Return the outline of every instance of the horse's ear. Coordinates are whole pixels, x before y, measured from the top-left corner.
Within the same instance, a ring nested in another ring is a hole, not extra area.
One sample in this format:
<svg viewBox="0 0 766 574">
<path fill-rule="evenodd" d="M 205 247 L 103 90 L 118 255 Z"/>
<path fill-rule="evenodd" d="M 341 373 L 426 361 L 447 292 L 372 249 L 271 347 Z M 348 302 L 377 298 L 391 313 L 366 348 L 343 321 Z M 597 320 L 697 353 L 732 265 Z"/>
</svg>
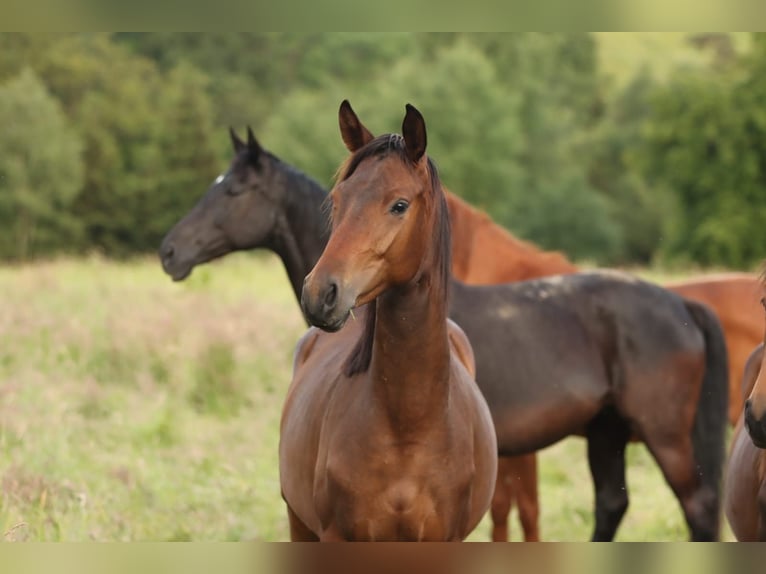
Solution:
<svg viewBox="0 0 766 574">
<path fill-rule="evenodd" d="M 363 125 L 347 100 L 345 100 L 340 104 L 339 115 L 339 125 L 342 138 L 348 150 L 353 153 L 375 138 L 372 133 Z"/>
<path fill-rule="evenodd" d="M 262 149 L 260 145 L 256 139 L 250 126 L 248 126 L 247 129 L 248 138 L 247 145 L 249 154 L 252 160 L 257 160 L 262 153 Z"/>
<path fill-rule="evenodd" d="M 229 132 L 234 151 L 237 155 L 245 146 L 245 142 L 241 139 L 239 137 L 232 127 L 230 127 Z"/>
<path fill-rule="evenodd" d="M 407 104 L 405 117 L 403 121 L 402 131 L 408 156 L 413 163 L 417 163 L 425 153 L 427 142 L 426 130 L 424 118 L 421 114 L 414 106 Z"/>
</svg>

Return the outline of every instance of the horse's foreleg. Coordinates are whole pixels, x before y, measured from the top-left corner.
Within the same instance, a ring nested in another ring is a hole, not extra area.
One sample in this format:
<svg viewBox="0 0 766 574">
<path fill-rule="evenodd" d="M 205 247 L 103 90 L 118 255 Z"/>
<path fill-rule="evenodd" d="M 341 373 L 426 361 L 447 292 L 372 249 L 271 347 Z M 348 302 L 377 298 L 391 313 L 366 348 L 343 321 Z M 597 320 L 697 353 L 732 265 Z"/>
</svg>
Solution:
<svg viewBox="0 0 766 574">
<path fill-rule="evenodd" d="M 629 503 L 627 488 L 625 480 L 625 450 L 629 435 L 628 425 L 616 413 L 603 411 L 590 422 L 586 430 L 586 436 L 588 443 L 588 459 L 595 490 L 595 523 L 592 541 L 612 541 Z"/>
<path fill-rule="evenodd" d="M 287 507 L 291 541 L 296 542 L 315 542 L 319 541 L 318 536 L 314 533 L 302 522 L 288 505 Z"/>
</svg>

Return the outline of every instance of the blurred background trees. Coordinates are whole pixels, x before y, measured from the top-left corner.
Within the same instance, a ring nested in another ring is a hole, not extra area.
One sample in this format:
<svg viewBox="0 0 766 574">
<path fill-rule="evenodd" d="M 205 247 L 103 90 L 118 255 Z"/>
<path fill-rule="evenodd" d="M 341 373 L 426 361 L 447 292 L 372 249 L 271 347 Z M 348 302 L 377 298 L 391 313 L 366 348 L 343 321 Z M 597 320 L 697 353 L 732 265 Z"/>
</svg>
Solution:
<svg viewBox="0 0 766 574">
<path fill-rule="evenodd" d="M 760 34 L 576 34 L 142 33 L 37 35 L 2 33 L 0 45 L 0 258 L 10 260 L 97 249 L 115 258 L 154 250 L 170 225 L 192 205 L 231 158 L 226 129 L 252 126 L 262 145 L 327 186 L 346 152 L 337 133 L 337 107 L 347 97 L 373 133 L 399 131 L 406 101 L 419 107 L 429 128 L 429 152 L 439 166 L 444 184 L 518 235 L 577 259 L 607 265 L 664 261 L 749 269 L 764 257 L 766 229 L 766 39 Z"/>
</svg>

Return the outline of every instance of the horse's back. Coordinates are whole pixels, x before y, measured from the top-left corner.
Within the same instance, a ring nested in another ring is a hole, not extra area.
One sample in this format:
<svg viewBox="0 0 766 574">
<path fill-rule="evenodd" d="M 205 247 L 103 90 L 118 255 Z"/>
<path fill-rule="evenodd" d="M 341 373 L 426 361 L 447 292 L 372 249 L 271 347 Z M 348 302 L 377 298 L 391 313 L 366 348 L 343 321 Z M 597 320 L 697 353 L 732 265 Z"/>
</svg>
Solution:
<svg viewBox="0 0 766 574">
<path fill-rule="evenodd" d="M 452 242 L 452 272 L 454 277 L 470 285 L 489 285 L 528 280 L 556 274 L 573 273 L 579 269 L 561 253 L 556 251 L 544 251 L 533 244 L 517 238 L 506 229 L 495 222 L 487 214 L 472 206 L 454 194 L 447 192 L 446 197 L 450 215 Z"/>
</svg>

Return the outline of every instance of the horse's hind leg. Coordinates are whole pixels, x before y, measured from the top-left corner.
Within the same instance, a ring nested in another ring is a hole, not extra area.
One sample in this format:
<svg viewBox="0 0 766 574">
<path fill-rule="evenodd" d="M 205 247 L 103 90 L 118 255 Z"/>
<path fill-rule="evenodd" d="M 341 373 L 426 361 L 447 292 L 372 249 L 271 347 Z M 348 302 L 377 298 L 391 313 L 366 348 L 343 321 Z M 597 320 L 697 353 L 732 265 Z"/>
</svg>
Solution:
<svg viewBox="0 0 766 574">
<path fill-rule="evenodd" d="M 539 529 L 539 508 L 537 466 L 537 454 L 528 454 L 517 458 L 519 468 L 520 467 L 516 498 L 518 507 L 519 516 L 524 533 L 524 541 L 529 542 L 536 542 L 540 540 Z"/>
<path fill-rule="evenodd" d="M 499 457 L 498 462 L 498 471 L 496 485 L 491 505 L 492 531 L 492 540 L 496 542 L 509 541 L 509 517 L 514 501 L 517 505 L 525 542 L 534 542 L 539 541 L 539 508 L 537 482 L 537 464 L 536 453 L 512 457 Z"/>
<path fill-rule="evenodd" d="M 595 523 L 592 541 L 611 541 L 627 509 L 629 502 L 625 476 L 625 450 L 630 434 L 629 429 L 625 421 L 612 410 L 604 410 L 595 417 L 586 428 L 586 436 L 588 443 L 588 460 L 594 483 L 595 495 Z"/>
<path fill-rule="evenodd" d="M 498 462 L 496 485 L 491 504 L 492 532 L 492 542 L 505 542 L 509 540 L 508 524 L 512 503 L 514 486 L 513 482 L 511 458 L 507 457 L 499 457 Z"/>
<path fill-rule="evenodd" d="M 319 541 L 319 537 L 315 534 L 302 522 L 288 505 L 287 507 L 291 541 L 296 542 L 315 542 Z"/>
<path fill-rule="evenodd" d="M 701 483 L 695 471 L 697 465 L 694 458 L 691 438 L 687 435 L 663 435 L 664 440 L 658 442 L 651 434 L 645 437 L 645 442 L 661 469 L 665 478 L 679 501 L 691 534 L 692 541 L 714 541 L 718 539 L 719 519 L 719 493 L 715 487 Z"/>
</svg>

